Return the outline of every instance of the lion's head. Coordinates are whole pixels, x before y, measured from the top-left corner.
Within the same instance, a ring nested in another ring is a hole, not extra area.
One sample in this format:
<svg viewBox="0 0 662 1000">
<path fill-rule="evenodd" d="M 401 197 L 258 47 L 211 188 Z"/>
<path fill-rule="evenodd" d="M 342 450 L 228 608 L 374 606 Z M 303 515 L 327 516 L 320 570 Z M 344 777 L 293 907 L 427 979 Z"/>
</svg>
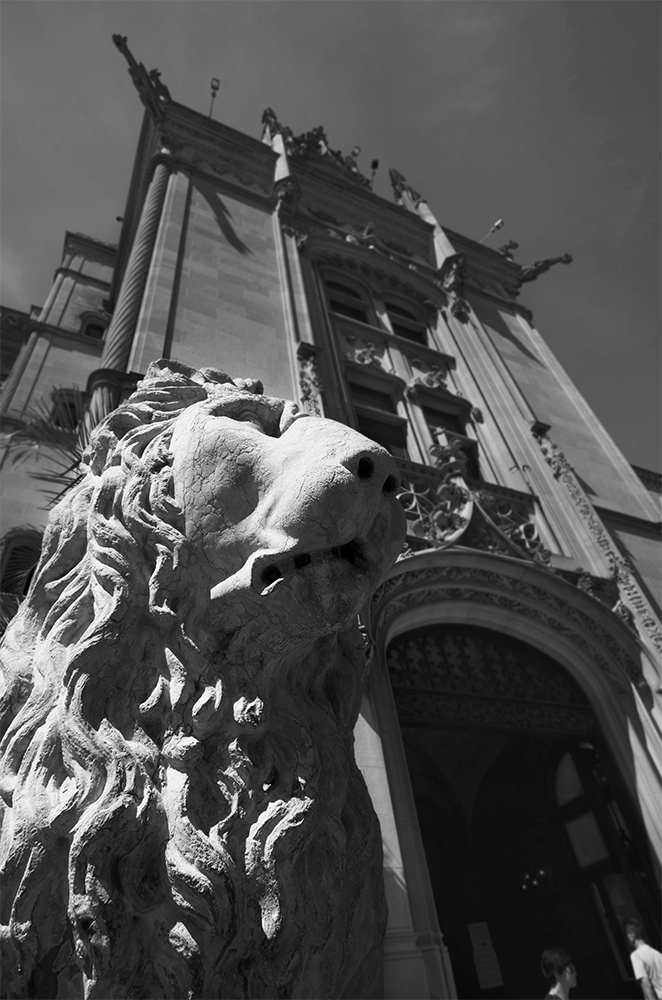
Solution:
<svg viewBox="0 0 662 1000">
<path fill-rule="evenodd" d="M 53 511 L 30 593 L 4 638 L 0 789 L 4 812 L 0 849 L 5 996 L 83 997 L 369 996 L 379 972 L 379 946 L 384 920 L 379 828 L 352 751 L 365 659 L 355 615 L 403 544 L 404 514 L 396 499 L 397 472 L 387 452 L 343 425 L 323 419 L 302 419 L 294 404 L 263 396 L 261 384 L 161 361 L 151 368 L 133 396 L 97 427 L 85 457 L 84 477 Z"/>
</svg>

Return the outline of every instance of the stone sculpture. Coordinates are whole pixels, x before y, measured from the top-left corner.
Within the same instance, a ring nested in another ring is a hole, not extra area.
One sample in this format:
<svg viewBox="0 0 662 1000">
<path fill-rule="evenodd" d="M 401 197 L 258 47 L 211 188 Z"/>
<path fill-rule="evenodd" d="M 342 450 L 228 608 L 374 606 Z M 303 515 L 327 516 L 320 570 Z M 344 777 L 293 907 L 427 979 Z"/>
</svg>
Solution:
<svg viewBox="0 0 662 1000">
<path fill-rule="evenodd" d="M 385 914 L 379 826 L 353 752 L 353 734 L 366 662 L 356 614 L 402 547 L 405 529 L 394 464 L 386 451 L 342 424 L 298 413 L 295 404 L 263 396 L 260 382 L 233 380 L 221 372 L 162 361 L 152 366 L 132 397 L 97 426 L 84 459 L 82 479 L 52 512 L 41 557 L 29 594 L 5 636 L 1 728 L 3 997 L 115 998 L 254 997 L 361 997 L 378 995 Z"/>
</svg>

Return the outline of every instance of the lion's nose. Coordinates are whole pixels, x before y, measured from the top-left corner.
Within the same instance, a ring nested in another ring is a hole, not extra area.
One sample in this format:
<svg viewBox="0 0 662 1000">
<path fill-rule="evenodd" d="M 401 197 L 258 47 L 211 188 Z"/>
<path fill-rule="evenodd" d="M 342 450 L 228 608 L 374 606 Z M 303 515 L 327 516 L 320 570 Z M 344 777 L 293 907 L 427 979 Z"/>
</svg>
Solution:
<svg viewBox="0 0 662 1000">
<path fill-rule="evenodd" d="M 381 454 L 362 452 L 345 463 L 347 467 L 361 482 L 372 485 L 376 483 L 380 485 L 382 492 L 387 494 L 395 492 L 398 487 L 397 471 L 393 459 L 386 453 Z"/>
</svg>

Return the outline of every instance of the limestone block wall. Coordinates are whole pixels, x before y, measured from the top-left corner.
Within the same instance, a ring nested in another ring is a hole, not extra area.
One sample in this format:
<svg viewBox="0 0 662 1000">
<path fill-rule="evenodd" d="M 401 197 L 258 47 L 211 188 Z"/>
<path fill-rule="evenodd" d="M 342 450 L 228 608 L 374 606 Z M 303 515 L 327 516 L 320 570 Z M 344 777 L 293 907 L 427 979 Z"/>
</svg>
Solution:
<svg viewBox="0 0 662 1000">
<path fill-rule="evenodd" d="M 200 177 L 190 178 L 180 170 L 171 175 L 129 366 L 130 370 L 142 372 L 158 357 L 168 356 L 192 366 L 215 366 L 235 375 L 262 379 L 267 394 L 294 399 L 293 366 L 286 321 L 284 294 L 281 277 L 280 248 L 270 205 Z"/>
<path fill-rule="evenodd" d="M 98 367 L 102 348 L 101 342 L 81 335 L 52 330 L 41 330 L 28 346 L 29 356 L 22 377 L 10 402 L 9 412 L 19 417 L 32 408 L 50 404 L 52 390 L 60 388 L 77 388 L 84 392 L 89 374 Z"/>
<path fill-rule="evenodd" d="M 540 421 L 551 425 L 550 437 L 561 449 L 582 480 L 586 491 L 594 504 L 610 506 L 632 516 L 654 520 L 656 515 L 648 494 L 629 464 L 537 332 L 524 318 L 491 301 L 475 297 L 472 304 L 477 317 Z"/>
</svg>

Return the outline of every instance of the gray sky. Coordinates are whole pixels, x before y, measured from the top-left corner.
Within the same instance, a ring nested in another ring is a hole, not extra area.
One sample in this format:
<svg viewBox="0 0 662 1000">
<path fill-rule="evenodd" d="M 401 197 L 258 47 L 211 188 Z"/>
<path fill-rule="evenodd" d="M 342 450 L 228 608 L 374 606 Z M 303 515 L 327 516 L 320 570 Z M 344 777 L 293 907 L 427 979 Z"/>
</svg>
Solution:
<svg viewBox="0 0 662 1000">
<path fill-rule="evenodd" d="M 271 105 L 281 121 L 300 133 L 322 123 L 333 148 L 361 147 L 360 165 L 367 174 L 371 158 L 381 160 L 375 191 L 391 199 L 387 168 L 396 166 L 426 198 L 441 224 L 480 240 L 498 217 L 507 225 L 489 241 L 492 247 L 516 239 L 520 264 L 570 251 L 575 263 L 557 267 L 526 287 L 521 300 L 533 309 L 536 325 L 627 457 L 636 464 L 660 470 L 660 5 L 654 0 L 519 0 L 130 0 L 5 0 L 0 4 L 2 60 L 1 304 L 23 309 L 45 300 L 67 228 L 114 242 L 118 235 L 142 113 L 124 61 L 110 41 L 113 31 L 127 35 L 133 54 L 149 68 L 158 67 L 173 99 L 207 113 L 210 77 L 222 79 L 213 116 L 236 128 L 259 137 L 262 109 Z"/>
</svg>

